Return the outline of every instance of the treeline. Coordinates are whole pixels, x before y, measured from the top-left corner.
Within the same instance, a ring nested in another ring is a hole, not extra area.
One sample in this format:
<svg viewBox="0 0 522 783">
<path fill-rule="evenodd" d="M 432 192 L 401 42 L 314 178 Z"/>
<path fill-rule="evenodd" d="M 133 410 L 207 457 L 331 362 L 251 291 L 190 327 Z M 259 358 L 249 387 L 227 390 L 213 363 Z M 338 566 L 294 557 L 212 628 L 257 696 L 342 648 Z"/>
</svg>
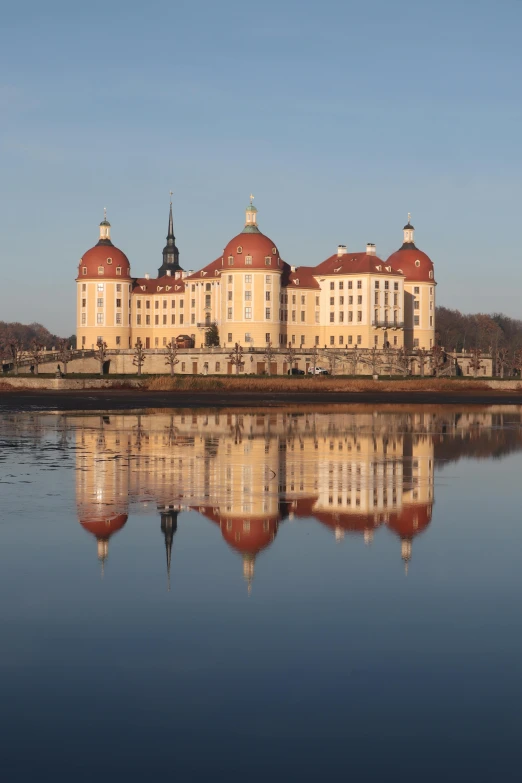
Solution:
<svg viewBox="0 0 522 783">
<path fill-rule="evenodd" d="M 464 314 L 457 310 L 453 310 L 443 307 L 436 307 L 436 326 L 438 342 L 448 351 L 469 352 L 478 349 L 483 354 L 490 354 L 494 356 L 499 350 L 516 353 L 522 349 L 522 320 L 514 319 L 499 313 L 490 315 L 481 313 L 473 314 Z"/>
<path fill-rule="evenodd" d="M 66 338 L 62 338 L 52 333 L 42 325 L 38 323 L 34 323 L 27 325 L 16 322 L 7 323 L 9 322 L 0 321 L 0 347 L 5 347 L 11 344 L 15 344 L 19 346 L 19 350 L 28 350 L 35 345 L 41 346 L 42 348 L 49 349 L 56 347 L 64 341 L 74 349 L 76 346 L 76 336 L 74 335 Z"/>
</svg>

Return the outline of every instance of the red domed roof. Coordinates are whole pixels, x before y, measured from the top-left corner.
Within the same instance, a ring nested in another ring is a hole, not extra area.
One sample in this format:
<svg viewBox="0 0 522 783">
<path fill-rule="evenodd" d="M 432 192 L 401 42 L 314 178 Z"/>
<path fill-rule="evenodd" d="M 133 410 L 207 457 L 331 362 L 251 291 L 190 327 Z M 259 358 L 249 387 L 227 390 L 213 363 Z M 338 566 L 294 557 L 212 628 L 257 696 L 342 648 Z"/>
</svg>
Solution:
<svg viewBox="0 0 522 783">
<path fill-rule="evenodd" d="M 406 276 L 406 281 L 423 282 L 434 282 L 434 270 L 433 263 L 427 254 L 419 250 L 413 245 L 409 247 L 405 244 L 397 251 L 389 256 L 386 263 L 391 266 L 393 270 L 402 272 Z"/>
<path fill-rule="evenodd" d="M 78 280 L 87 278 L 108 279 L 130 279 L 130 264 L 128 259 L 124 253 L 107 240 L 103 240 L 87 251 L 80 260 L 78 272 Z M 103 267 L 103 273 L 98 272 Z M 117 269 L 121 269 L 120 273 L 117 273 Z M 85 267 L 86 272 L 82 271 Z"/>
<path fill-rule="evenodd" d="M 277 534 L 280 516 L 265 516 L 263 517 L 235 518 L 221 517 L 220 524 L 222 536 L 232 548 L 242 553 L 257 554 L 271 544 Z"/>
<path fill-rule="evenodd" d="M 279 252 L 274 242 L 262 233 L 257 232 L 244 232 L 231 239 L 223 251 L 223 270 L 236 268 L 255 269 L 277 269 L 282 270 L 283 264 L 279 256 Z M 251 257 L 251 263 L 247 263 L 247 257 Z M 233 264 L 229 264 L 229 257 L 233 260 Z M 265 260 L 270 258 L 270 263 Z"/>
<path fill-rule="evenodd" d="M 113 534 L 122 529 L 126 523 L 128 518 L 128 514 L 120 514 L 115 516 L 99 517 L 100 516 L 90 519 L 79 520 L 82 527 L 98 539 L 108 540 Z"/>
<path fill-rule="evenodd" d="M 399 512 L 391 513 L 387 526 L 394 532 L 402 538 L 412 538 L 425 530 L 431 521 L 432 513 L 432 504 L 420 504 L 416 505 L 405 506 Z"/>
</svg>

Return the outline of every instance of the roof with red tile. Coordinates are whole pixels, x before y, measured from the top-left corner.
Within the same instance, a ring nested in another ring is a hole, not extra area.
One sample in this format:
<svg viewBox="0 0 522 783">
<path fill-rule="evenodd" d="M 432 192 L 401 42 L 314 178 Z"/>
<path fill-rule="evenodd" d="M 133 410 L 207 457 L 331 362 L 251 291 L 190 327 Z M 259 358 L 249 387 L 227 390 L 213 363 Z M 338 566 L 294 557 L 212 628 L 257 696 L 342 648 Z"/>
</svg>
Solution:
<svg viewBox="0 0 522 783">
<path fill-rule="evenodd" d="M 349 275 L 382 274 L 390 274 L 399 276 L 401 274 L 377 256 L 363 252 L 352 253 L 348 252 L 340 256 L 337 253 L 331 256 L 314 268 L 314 275 L 318 276 L 333 275 Z"/>
<path fill-rule="evenodd" d="M 101 240 L 96 245 L 85 252 L 80 260 L 78 268 L 78 280 L 95 277 L 97 279 L 130 278 L 130 263 L 126 255 L 108 240 Z M 103 270 L 100 275 L 100 269 Z M 118 274 L 117 269 L 121 272 Z"/>
<path fill-rule="evenodd" d="M 434 282 L 434 268 L 433 263 L 427 254 L 417 249 L 414 245 L 410 246 L 403 245 L 398 251 L 389 256 L 386 263 L 399 272 L 405 275 L 407 281 L 420 282 Z"/>
</svg>

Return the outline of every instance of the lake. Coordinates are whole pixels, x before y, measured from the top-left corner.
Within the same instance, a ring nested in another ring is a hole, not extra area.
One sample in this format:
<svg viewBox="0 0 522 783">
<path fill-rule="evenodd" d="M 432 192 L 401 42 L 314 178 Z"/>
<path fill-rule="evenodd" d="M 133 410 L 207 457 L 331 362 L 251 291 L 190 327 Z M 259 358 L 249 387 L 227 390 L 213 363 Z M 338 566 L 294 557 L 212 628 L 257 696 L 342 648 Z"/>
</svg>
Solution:
<svg viewBox="0 0 522 783">
<path fill-rule="evenodd" d="M 130 413 L 12 413 L 0 417 L 1 780 L 7 783 L 42 779 L 54 781 L 164 780 L 287 781 L 350 779 L 358 781 L 519 781 L 522 674 L 522 407 L 513 406 L 355 406 L 141 411 Z"/>
</svg>

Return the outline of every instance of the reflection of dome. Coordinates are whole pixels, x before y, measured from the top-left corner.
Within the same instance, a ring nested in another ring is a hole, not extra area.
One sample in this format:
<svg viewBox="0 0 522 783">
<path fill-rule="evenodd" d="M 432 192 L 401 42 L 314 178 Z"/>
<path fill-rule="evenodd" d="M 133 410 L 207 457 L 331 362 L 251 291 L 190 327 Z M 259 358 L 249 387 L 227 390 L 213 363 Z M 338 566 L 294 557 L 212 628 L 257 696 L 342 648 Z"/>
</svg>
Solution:
<svg viewBox="0 0 522 783">
<path fill-rule="evenodd" d="M 221 533 L 223 537 L 231 547 L 242 553 L 256 555 L 271 544 L 277 533 L 280 516 L 267 516 L 265 517 L 257 517 L 239 518 L 221 517 L 220 522 Z"/>
<path fill-rule="evenodd" d="M 128 518 L 128 514 L 114 514 L 116 515 L 98 516 L 88 519 L 80 519 L 80 523 L 85 530 L 96 537 L 98 544 L 98 557 L 103 563 L 108 555 L 108 542 L 111 536 L 123 528 L 126 523 Z"/>
<path fill-rule="evenodd" d="M 420 504 L 403 507 L 400 511 L 390 514 L 387 526 L 401 538 L 412 538 L 425 530 L 431 521 L 432 511 L 432 504 Z"/>
</svg>

